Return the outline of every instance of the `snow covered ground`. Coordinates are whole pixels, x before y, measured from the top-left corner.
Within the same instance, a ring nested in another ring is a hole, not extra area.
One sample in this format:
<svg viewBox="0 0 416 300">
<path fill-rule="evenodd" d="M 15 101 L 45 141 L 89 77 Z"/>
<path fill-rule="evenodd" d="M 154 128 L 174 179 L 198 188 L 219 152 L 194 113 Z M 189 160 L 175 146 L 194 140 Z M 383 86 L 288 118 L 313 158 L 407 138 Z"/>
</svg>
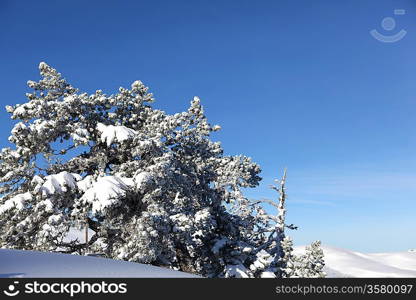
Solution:
<svg viewBox="0 0 416 300">
<path fill-rule="evenodd" d="M 154 278 L 197 277 L 191 274 L 140 264 L 108 259 L 75 255 L 4 249 L 0 249 L 0 277 L 150 277 Z M 326 270 L 328 277 L 416 277 L 416 252 L 375 253 L 367 254 L 323 245 L 326 263 Z M 295 253 L 300 253 L 304 247 L 295 247 Z"/>
<path fill-rule="evenodd" d="M 54 278 L 59 277 L 132 277 L 169 278 L 188 277 L 197 277 L 193 275 L 168 269 L 130 262 L 85 256 L 74 255 L 54 253 L 48 253 L 33 251 L 12 250 L 6 249 L 0 249 L 0 277 L 50 277 Z"/>
<path fill-rule="evenodd" d="M 405 252 L 407 251 L 388 253 L 372 253 L 368 254 L 327 246 L 322 247 L 324 252 L 326 265 L 325 270 L 327 277 L 416 277 L 416 252 Z M 300 253 L 304 247 L 295 247 L 295 253 Z"/>
</svg>

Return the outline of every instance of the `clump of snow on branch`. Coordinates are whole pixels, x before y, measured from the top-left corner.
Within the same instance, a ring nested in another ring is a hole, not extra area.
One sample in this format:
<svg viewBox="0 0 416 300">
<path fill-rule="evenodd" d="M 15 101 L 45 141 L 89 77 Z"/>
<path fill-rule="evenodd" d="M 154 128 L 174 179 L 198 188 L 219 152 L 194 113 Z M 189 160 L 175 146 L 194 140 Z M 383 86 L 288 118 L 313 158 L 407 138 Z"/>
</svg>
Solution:
<svg viewBox="0 0 416 300">
<path fill-rule="evenodd" d="M 52 195 L 56 193 L 64 193 L 68 191 L 68 189 L 73 189 L 77 187 L 77 181 L 81 180 L 81 176 L 77 174 L 73 173 L 68 173 L 66 170 L 57 174 L 49 175 L 43 179 L 44 183 L 40 186 L 39 190 L 45 198 L 46 197 Z M 38 177 L 35 180 L 39 183 L 42 179 Z"/>
<path fill-rule="evenodd" d="M 102 211 L 120 203 L 120 199 L 124 197 L 131 184 L 128 180 L 124 180 L 121 178 L 113 176 L 107 176 L 103 177 L 99 177 L 97 181 L 93 183 L 91 187 L 87 189 L 81 199 L 82 202 L 92 204 L 92 213 L 102 212 Z"/>
<path fill-rule="evenodd" d="M 16 195 L 10 199 L 6 200 L 0 207 L 0 214 L 4 213 L 4 212 L 14 208 L 18 210 L 19 210 L 23 209 L 26 202 L 27 201 L 32 199 L 32 195 L 28 192 L 25 193 Z"/>
<path fill-rule="evenodd" d="M 126 140 L 130 139 L 136 135 L 136 132 L 133 130 L 124 126 L 105 125 L 101 123 L 97 123 L 97 130 L 100 132 L 101 136 L 101 142 L 106 143 L 108 147 L 114 142 L 122 142 Z"/>
</svg>

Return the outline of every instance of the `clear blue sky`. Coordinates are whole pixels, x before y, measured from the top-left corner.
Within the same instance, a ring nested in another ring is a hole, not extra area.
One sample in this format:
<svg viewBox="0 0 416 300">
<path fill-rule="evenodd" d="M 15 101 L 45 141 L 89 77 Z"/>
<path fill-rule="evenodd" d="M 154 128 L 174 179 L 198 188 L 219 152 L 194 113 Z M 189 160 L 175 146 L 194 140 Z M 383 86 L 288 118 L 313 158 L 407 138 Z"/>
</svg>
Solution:
<svg viewBox="0 0 416 300">
<path fill-rule="evenodd" d="M 301 227 L 293 235 L 296 244 L 304 244 L 320 238 L 325 244 L 363 251 L 398 251 L 416 247 L 416 132 L 416 0 L 372 1 L 307 1 L 79 1 L 4 1 L 0 2 L 1 67 L 0 77 L 3 90 L 0 100 L 1 106 L 23 102 L 27 79 L 38 80 L 38 62 L 45 61 L 59 70 L 73 85 L 87 92 L 102 89 L 109 94 L 137 79 L 150 86 L 157 100 L 155 106 L 171 113 L 185 110 L 193 96 L 198 95 L 202 100 L 210 122 L 224 127 L 213 139 L 221 140 L 227 154 L 244 154 L 250 156 L 262 166 L 263 183 L 259 188 L 246 192 L 252 198 L 274 197 L 268 186 L 288 166 L 288 221 Z M 394 43 L 381 43 L 368 34 L 373 28 L 386 35 L 393 35 L 403 29 L 408 33 L 401 41 Z M 1 137 L 0 146 L 5 147 L 12 123 L 4 109 L 0 114 Z M 385 31 L 380 23 L 386 16 L 396 19 L 396 29 Z M 394 15 L 393 10 L 406 9 L 406 15 Z"/>
</svg>

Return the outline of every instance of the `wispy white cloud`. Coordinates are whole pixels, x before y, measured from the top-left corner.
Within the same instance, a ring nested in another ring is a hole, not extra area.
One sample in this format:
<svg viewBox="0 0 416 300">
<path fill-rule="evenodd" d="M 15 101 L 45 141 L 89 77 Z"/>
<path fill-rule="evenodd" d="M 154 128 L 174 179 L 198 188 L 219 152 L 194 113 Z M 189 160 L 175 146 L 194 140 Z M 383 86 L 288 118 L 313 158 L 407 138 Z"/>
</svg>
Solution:
<svg viewBox="0 0 416 300">
<path fill-rule="evenodd" d="M 288 202 L 292 203 L 329 206 L 336 206 L 342 203 L 346 204 L 350 201 L 360 200 L 361 201 L 378 201 L 382 202 L 389 201 L 400 201 L 400 204 L 406 205 L 416 197 L 416 168 L 414 173 L 411 167 L 391 170 L 362 165 L 361 168 L 351 167 L 343 167 L 330 169 L 312 170 L 292 170 L 289 174 L 287 184 Z M 268 198 L 273 197 L 273 192 L 267 188 L 266 184 L 273 181 L 269 178 L 264 178 L 261 189 L 264 196 Z"/>
<path fill-rule="evenodd" d="M 301 176 L 293 178 L 292 183 L 292 189 L 311 195 L 322 195 L 333 198 L 337 196 L 348 197 L 355 197 L 374 196 L 383 193 L 388 193 L 392 196 L 398 193 L 407 193 L 416 194 L 416 174 L 396 173 L 386 173 L 364 172 L 351 174 L 346 173 L 342 174 L 323 174 L 311 176 Z"/>
<path fill-rule="evenodd" d="M 336 203 L 330 201 L 312 200 L 306 200 L 294 199 L 290 199 L 290 203 L 301 204 L 319 205 L 328 206 L 336 206 Z"/>
</svg>

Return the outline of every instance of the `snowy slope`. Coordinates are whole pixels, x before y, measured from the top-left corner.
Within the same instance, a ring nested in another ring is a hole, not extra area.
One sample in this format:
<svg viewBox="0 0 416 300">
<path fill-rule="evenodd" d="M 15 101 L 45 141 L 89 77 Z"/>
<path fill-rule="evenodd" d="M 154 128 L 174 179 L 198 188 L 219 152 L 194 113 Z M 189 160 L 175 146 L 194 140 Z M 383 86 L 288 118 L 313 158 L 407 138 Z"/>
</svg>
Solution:
<svg viewBox="0 0 416 300">
<path fill-rule="evenodd" d="M 327 277 L 416 277 L 416 252 L 378 253 L 368 254 L 327 246 L 323 246 L 326 264 L 325 271 L 327 273 Z M 305 248 L 300 246 L 295 248 L 295 253 L 299 254 Z"/>
<path fill-rule="evenodd" d="M 191 274 L 140 264 L 108 259 L 75 255 L 4 249 L 0 249 L 0 277 L 156 277 L 160 278 L 189 277 L 197 277 Z M 373 253 L 368 254 L 327 246 L 323 246 L 326 264 L 326 270 L 328 277 L 416 277 L 416 252 Z M 295 247 L 295 254 L 303 252 L 304 247 Z"/>
<path fill-rule="evenodd" d="M 93 257 L 54 253 L 48 253 L 33 251 L 28 251 L 4 249 L 0 249 L 0 277 L 91 277 L 140 277 L 163 278 L 190 277 L 197 277 L 193 275 L 164 268 L 155 267 L 143 264 Z"/>
<path fill-rule="evenodd" d="M 416 271 L 416 253 L 414 252 L 396 252 L 392 253 L 373 253 L 368 255 L 373 259 L 378 261 L 382 261 L 384 264 L 406 270 L 415 271 Z"/>
</svg>

